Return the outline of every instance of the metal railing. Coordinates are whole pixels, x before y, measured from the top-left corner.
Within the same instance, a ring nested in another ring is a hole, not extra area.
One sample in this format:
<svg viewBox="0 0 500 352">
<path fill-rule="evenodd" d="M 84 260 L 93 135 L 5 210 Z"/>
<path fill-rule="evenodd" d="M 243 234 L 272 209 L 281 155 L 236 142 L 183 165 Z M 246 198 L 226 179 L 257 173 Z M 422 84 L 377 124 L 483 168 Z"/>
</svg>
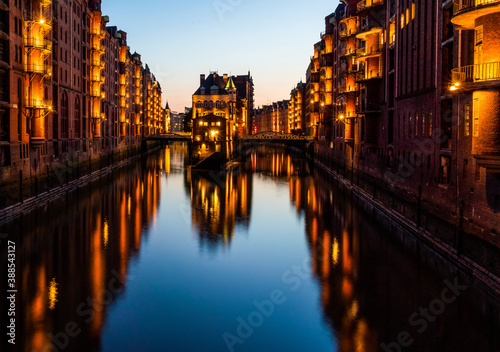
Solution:
<svg viewBox="0 0 500 352">
<path fill-rule="evenodd" d="M 361 71 L 356 74 L 355 79 L 357 81 L 369 80 L 372 79 L 381 78 L 381 70 L 371 70 L 367 72 L 363 71 Z"/>
<path fill-rule="evenodd" d="M 383 0 L 363 0 L 358 2 L 357 7 L 358 11 L 361 11 L 369 8 L 374 6 L 383 5 Z"/>
<path fill-rule="evenodd" d="M 48 65 L 41 65 L 37 64 L 25 63 L 25 64 L 24 68 L 27 73 L 34 73 L 38 74 L 51 75 L 52 73 L 52 67 Z"/>
<path fill-rule="evenodd" d="M 375 44 L 369 47 L 364 47 L 357 49 L 356 54 L 357 57 L 368 56 L 377 54 L 382 52 L 383 48 L 383 45 L 381 44 Z"/>
<path fill-rule="evenodd" d="M 343 48 L 339 50 L 339 56 L 345 56 L 352 55 L 356 54 L 356 49 L 348 48 Z"/>
<path fill-rule="evenodd" d="M 475 65 L 463 66 L 452 70 L 452 79 L 453 83 L 471 83 L 476 82 L 489 81 L 500 80 L 500 62 L 492 62 L 488 63 L 478 64 Z"/>
<path fill-rule="evenodd" d="M 48 40 L 35 38 L 25 37 L 25 46 L 28 47 L 46 50 L 47 51 L 51 51 L 52 49 L 52 42 Z"/>
<path fill-rule="evenodd" d="M 52 102 L 51 100 L 37 99 L 32 99 L 32 98 L 26 100 L 26 106 L 27 108 L 44 109 L 48 109 L 52 107 Z"/>
<path fill-rule="evenodd" d="M 454 15 L 458 12 L 472 8 L 490 5 L 496 4 L 500 4 L 500 0 L 454 0 Z"/>
</svg>

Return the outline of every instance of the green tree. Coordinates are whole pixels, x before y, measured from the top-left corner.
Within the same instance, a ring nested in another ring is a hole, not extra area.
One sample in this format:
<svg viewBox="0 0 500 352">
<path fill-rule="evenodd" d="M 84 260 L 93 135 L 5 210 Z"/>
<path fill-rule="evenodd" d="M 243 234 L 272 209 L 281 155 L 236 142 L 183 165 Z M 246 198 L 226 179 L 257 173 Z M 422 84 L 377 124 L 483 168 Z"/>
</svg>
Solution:
<svg viewBox="0 0 500 352">
<path fill-rule="evenodd" d="M 187 113 L 184 118 L 184 132 L 188 132 L 191 133 L 193 129 L 193 112 L 191 111 Z"/>
</svg>

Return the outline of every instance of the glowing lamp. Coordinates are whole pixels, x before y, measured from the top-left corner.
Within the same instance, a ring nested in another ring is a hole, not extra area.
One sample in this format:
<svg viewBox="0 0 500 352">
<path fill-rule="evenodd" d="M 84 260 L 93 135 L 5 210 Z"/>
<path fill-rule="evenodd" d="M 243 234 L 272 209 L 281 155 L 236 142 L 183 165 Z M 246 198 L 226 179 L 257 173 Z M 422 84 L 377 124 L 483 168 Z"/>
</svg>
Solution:
<svg viewBox="0 0 500 352">
<path fill-rule="evenodd" d="M 40 23 L 43 24 L 44 24 L 45 20 L 44 22 L 44 19 L 40 19 Z"/>
<path fill-rule="evenodd" d="M 458 88 L 455 86 L 451 86 L 450 88 L 450 92 L 451 90 L 452 92 L 457 90 Z"/>
<path fill-rule="evenodd" d="M 340 115 L 339 118 L 340 119 L 344 119 L 344 115 Z"/>
</svg>

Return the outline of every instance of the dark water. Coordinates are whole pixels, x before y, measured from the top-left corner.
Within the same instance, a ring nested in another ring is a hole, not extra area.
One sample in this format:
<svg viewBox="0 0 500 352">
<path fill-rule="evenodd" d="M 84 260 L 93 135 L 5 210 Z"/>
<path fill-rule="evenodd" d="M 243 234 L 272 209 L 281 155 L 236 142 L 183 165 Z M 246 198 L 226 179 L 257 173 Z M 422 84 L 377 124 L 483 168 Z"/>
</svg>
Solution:
<svg viewBox="0 0 500 352">
<path fill-rule="evenodd" d="M 1 241 L 0 265 L 7 272 L 7 240 L 16 243 L 16 348 L 7 344 L 8 300 L 2 300 L 2 350 L 33 351 L 424 351 L 500 351 L 500 325 L 498 295 L 488 294 L 430 250 L 382 219 L 375 219 L 371 211 L 362 207 L 330 179 L 301 159 L 279 150 L 262 149 L 255 152 L 247 163 L 225 174 L 190 173 L 182 168 L 186 148 L 179 144 L 112 174 L 0 229 L 7 237 Z M 2 280 L 0 288 L 6 297 L 6 280 Z"/>
</svg>

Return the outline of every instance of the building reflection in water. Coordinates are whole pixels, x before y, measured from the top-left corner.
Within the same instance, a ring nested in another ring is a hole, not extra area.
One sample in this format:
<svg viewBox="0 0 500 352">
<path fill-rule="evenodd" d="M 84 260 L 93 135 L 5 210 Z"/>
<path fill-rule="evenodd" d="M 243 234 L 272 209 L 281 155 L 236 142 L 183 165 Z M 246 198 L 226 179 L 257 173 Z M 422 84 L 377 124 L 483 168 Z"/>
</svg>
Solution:
<svg viewBox="0 0 500 352">
<path fill-rule="evenodd" d="M 17 337 L 23 341 L 25 351 L 52 351 L 51 346 L 70 351 L 90 351 L 98 347 L 108 307 L 125 289 L 130 263 L 136 259 L 141 248 L 142 236 L 147 236 L 149 228 L 154 225 L 161 192 L 161 177 L 182 166 L 184 149 L 181 145 L 178 151 L 168 148 L 157 157 L 149 158 L 145 161 L 131 164 L 115 171 L 111 174 L 52 203 L 44 209 L 38 210 L 3 227 L 0 232 L 19 235 L 8 238 L 16 242 L 18 275 L 17 317 Z M 69 327 L 74 336 L 67 336 L 68 323 L 74 324 Z M 5 253 L 1 253 L 1 262 L 6 263 Z M 4 301 L 1 308 L 7 308 Z"/>
<path fill-rule="evenodd" d="M 272 148 L 260 148 L 252 154 L 247 163 L 224 174 L 188 172 L 182 169 L 187 146 L 173 145 L 155 156 L 120 169 L 87 187 L 82 188 L 51 204 L 0 229 L 0 233 L 17 234 L 8 238 L 17 244 L 17 336 L 22 337 L 25 351 L 50 351 L 53 343 L 59 350 L 76 351 L 90 351 L 98 349 L 109 306 L 124 292 L 131 265 L 138 257 L 144 238 L 155 223 L 159 205 L 163 177 L 174 173 L 183 174 L 185 188 L 192 207 L 192 222 L 202 245 L 212 249 L 229 246 L 236 233 L 241 233 L 249 226 L 252 206 L 253 177 L 270 179 L 288 185 L 291 204 L 299 216 L 304 219 L 307 244 L 311 260 L 311 273 L 319 288 L 319 308 L 341 352 L 378 351 L 381 343 L 395 342 L 402 331 L 408 331 L 414 341 L 407 351 L 490 351 L 492 346 L 498 346 L 499 312 L 498 304 L 457 271 L 418 242 L 383 219 L 376 222 L 372 209 L 356 203 L 349 192 L 337 187 L 332 179 L 309 166 L 307 161 Z M 411 315 L 440 296 L 445 287 L 444 278 L 454 282 L 455 277 L 469 288 L 453 303 L 446 305 L 444 311 L 421 334 L 407 321 Z M 0 253 L 0 263 L 7 263 L 6 250 Z M 7 299 L 0 303 L 3 312 L 7 311 Z M 5 281 L 0 281 L 0 290 L 6 291 Z M 72 337 L 67 336 L 68 329 L 74 333 Z"/>
<path fill-rule="evenodd" d="M 214 249 L 220 244 L 229 246 L 234 235 L 236 226 L 240 225 L 247 229 L 249 224 L 251 209 L 252 179 L 252 174 L 240 167 L 223 172 L 192 172 L 188 170 L 185 173 L 186 190 L 191 200 L 192 216 L 192 224 L 200 239 L 200 243 Z"/>
<path fill-rule="evenodd" d="M 338 351 L 380 351 L 382 343 L 389 344 L 397 340 L 401 331 L 408 331 L 412 343 L 404 350 L 413 351 L 469 351 L 474 346 L 475 350 L 488 350 L 499 343 L 498 329 L 500 324 L 498 320 L 492 321 L 488 316 L 498 316 L 499 307 L 462 274 L 408 234 L 404 234 L 386 219 L 378 219 L 376 224 L 373 209 L 357 204 L 350 193 L 333 185 L 335 180 L 315 169 L 313 175 L 305 177 L 289 176 L 290 196 L 298 211 L 305 213 L 306 233 L 311 255 L 312 274 L 320 286 L 321 302 L 325 319 L 331 325 L 339 345 Z M 440 297 L 447 278 L 452 284 L 457 276 L 460 283 L 469 286 L 454 304 L 447 305 L 442 313 L 427 322 L 426 331 L 419 332 L 423 324 L 409 324 L 409 318 L 422 307 L 427 308 L 432 301 Z M 465 327 L 463 321 L 474 322 Z M 483 310 L 487 305 L 492 311 Z M 490 338 L 485 338 L 485 332 Z"/>
</svg>

